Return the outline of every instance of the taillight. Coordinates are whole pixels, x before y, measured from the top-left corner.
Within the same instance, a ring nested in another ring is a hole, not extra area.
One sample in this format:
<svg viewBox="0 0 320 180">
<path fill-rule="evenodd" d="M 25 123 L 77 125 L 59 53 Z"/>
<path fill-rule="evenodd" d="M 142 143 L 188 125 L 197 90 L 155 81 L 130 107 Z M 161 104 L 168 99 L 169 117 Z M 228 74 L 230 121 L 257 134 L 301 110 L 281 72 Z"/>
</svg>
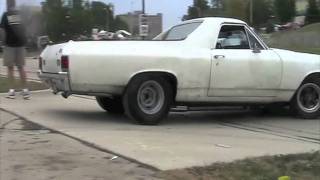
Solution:
<svg viewBox="0 0 320 180">
<path fill-rule="evenodd" d="M 62 71 L 67 72 L 69 69 L 69 57 L 67 56 L 62 56 L 61 59 L 61 65 Z"/>
<path fill-rule="evenodd" d="M 42 70 L 42 59 L 43 58 L 39 57 L 39 70 Z"/>
</svg>

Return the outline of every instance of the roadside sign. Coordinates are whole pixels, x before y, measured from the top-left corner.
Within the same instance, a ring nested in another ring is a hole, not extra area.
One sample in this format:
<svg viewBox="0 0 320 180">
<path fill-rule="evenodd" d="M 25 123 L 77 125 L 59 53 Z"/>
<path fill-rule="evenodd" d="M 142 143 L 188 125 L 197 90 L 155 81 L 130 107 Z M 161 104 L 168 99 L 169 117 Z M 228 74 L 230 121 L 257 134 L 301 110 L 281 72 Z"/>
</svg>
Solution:
<svg viewBox="0 0 320 180">
<path fill-rule="evenodd" d="M 139 28 L 140 36 L 145 37 L 149 35 L 149 26 L 148 24 L 147 15 L 143 14 L 140 14 L 139 19 Z"/>
<path fill-rule="evenodd" d="M 149 35 L 149 26 L 147 25 L 140 25 L 140 36 L 141 36 L 145 37 Z"/>
</svg>

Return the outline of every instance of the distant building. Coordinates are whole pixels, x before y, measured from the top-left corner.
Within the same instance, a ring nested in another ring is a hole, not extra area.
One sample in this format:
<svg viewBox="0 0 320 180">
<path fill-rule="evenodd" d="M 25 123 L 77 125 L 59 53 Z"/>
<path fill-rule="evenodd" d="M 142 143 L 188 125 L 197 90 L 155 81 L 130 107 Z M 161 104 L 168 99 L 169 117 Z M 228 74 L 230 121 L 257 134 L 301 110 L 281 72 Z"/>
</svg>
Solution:
<svg viewBox="0 0 320 180">
<path fill-rule="evenodd" d="M 147 24 L 149 27 L 149 35 L 145 38 L 150 39 L 151 39 L 155 37 L 162 32 L 163 26 L 163 15 L 160 13 L 159 13 L 155 15 L 151 15 L 147 14 L 146 16 Z M 118 15 L 118 16 L 122 21 L 126 22 L 129 28 L 130 33 L 134 34 L 132 35 L 138 37 L 139 35 L 139 18 L 142 13 L 141 11 L 134 11 L 136 12 L 126 14 Z"/>
</svg>

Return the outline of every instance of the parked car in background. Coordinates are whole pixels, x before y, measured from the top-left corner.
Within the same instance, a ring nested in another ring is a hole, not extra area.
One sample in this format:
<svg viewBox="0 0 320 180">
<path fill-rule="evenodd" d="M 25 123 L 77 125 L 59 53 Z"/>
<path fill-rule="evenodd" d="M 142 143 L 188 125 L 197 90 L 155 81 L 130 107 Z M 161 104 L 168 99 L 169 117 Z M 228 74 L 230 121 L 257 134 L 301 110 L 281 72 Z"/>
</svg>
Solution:
<svg viewBox="0 0 320 180">
<path fill-rule="evenodd" d="M 50 42 L 50 40 L 48 36 L 39 36 L 37 39 L 37 48 L 40 49 L 44 49 Z"/>
<path fill-rule="evenodd" d="M 275 103 L 291 107 L 294 112 L 304 118 L 318 118 L 320 110 L 320 56 L 284 50 L 269 48 L 245 22 L 239 20 L 226 18 L 205 18 L 186 21 L 162 33 L 152 41 L 105 41 L 71 42 L 49 46 L 41 53 L 39 76 L 42 80 L 51 86 L 54 93 L 62 92 L 64 97 L 76 94 L 95 96 L 99 105 L 110 113 L 124 113 L 141 124 L 150 125 L 157 124 L 168 115 L 170 108 L 177 105 L 194 106 L 208 105 L 212 106 L 241 105 L 247 106 L 266 105 Z"/>
</svg>

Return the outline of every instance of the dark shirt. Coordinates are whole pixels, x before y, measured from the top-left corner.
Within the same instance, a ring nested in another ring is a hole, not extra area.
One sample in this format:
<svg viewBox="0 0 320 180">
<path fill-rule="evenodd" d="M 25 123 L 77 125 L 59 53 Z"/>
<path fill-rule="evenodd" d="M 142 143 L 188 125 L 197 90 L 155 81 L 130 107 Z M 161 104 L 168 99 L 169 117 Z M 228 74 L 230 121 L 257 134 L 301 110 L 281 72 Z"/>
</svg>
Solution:
<svg viewBox="0 0 320 180">
<path fill-rule="evenodd" d="M 3 28 L 5 33 L 5 40 L 4 42 L 6 46 L 13 47 L 21 47 L 25 46 L 26 42 L 26 31 L 24 26 L 22 23 L 21 18 L 18 11 L 8 11 L 3 14 L 0 25 L 0 28 Z"/>
</svg>

